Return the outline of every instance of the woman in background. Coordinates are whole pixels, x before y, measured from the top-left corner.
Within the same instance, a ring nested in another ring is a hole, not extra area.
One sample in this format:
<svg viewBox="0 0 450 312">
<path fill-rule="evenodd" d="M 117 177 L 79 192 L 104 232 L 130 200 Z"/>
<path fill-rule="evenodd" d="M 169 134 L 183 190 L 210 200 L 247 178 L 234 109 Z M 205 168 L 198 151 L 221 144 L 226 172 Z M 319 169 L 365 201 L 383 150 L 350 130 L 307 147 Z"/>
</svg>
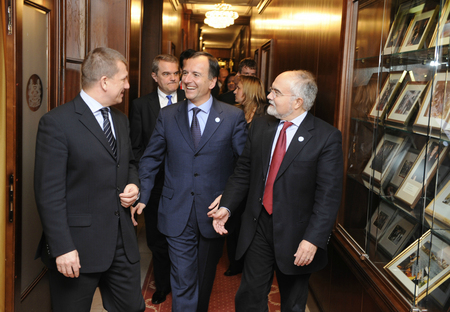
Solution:
<svg viewBox="0 0 450 312">
<path fill-rule="evenodd" d="M 254 76 L 250 76 L 241 75 L 239 78 L 239 82 L 236 87 L 234 91 L 235 99 L 238 104 L 236 106 L 240 107 L 244 111 L 246 120 L 248 124 L 248 127 L 250 127 L 251 122 L 254 118 L 259 117 L 264 115 L 267 107 L 267 101 L 266 96 L 263 85 L 259 78 Z"/>
</svg>

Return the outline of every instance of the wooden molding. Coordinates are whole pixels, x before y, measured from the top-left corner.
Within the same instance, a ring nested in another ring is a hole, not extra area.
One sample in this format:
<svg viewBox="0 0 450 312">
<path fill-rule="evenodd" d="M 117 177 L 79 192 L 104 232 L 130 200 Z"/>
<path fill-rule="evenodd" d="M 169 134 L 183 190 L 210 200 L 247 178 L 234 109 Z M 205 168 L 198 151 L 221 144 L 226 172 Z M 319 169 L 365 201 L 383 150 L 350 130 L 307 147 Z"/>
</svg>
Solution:
<svg viewBox="0 0 450 312">
<path fill-rule="evenodd" d="M 257 7 L 258 13 L 260 14 L 264 13 L 263 12 L 266 8 L 270 4 L 272 0 L 262 0 L 258 3 Z"/>
</svg>

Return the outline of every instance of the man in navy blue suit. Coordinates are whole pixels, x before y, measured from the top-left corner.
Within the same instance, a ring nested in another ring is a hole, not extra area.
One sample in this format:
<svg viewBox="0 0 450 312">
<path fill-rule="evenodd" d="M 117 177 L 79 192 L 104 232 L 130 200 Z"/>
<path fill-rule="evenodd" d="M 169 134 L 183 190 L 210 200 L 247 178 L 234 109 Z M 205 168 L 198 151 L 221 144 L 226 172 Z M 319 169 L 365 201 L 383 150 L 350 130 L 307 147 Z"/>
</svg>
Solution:
<svg viewBox="0 0 450 312">
<path fill-rule="evenodd" d="M 213 230 L 212 219 L 207 216 L 209 204 L 223 192 L 228 177 L 232 174 L 236 160 L 243 150 L 246 139 L 246 123 L 243 112 L 237 108 L 216 100 L 210 94 L 216 83 L 219 70 L 218 62 L 211 54 L 198 52 L 186 60 L 183 68 L 182 81 L 187 100 L 161 109 L 156 125 L 149 143 L 140 161 L 139 174 L 141 181 L 141 202 L 131 211 L 140 214 L 148 202 L 160 164 L 164 161 L 165 175 L 158 215 L 158 229 L 167 237 L 171 262 L 172 311 L 207 311 L 217 264 L 222 254 L 224 239 Z"/>
</svg>

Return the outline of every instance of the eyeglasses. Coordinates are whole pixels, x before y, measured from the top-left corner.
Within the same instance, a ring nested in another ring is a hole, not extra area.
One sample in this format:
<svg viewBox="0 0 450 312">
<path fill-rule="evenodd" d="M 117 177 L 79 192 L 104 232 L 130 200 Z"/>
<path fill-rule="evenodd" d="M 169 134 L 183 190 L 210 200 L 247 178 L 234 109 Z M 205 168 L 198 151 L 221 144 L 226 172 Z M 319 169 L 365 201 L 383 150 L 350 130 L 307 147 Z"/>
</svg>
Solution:
<svg viewBox="0 0 450 312">
<path fill-rule="evenodd" d="M 272 93 L 274 94 L 274 98 L 278 97 L 289 96 L 295 96 L 292 94 L 283 94 L 278 90 L 273 88 L 269 88 L 269 94 Z"/>
</svg>

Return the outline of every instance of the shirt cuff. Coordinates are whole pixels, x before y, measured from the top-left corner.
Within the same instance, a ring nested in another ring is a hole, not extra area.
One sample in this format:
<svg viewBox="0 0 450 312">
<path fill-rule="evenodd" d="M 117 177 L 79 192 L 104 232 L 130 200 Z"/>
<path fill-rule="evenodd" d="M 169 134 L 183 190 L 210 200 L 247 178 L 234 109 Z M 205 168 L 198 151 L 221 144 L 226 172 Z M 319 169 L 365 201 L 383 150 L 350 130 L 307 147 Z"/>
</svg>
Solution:
<svg viewBox="0 0 450 312">
<path fill-rule="evenodd" d="M 222 207 L 224 206 L 220 207 L 221 208 L 223 208 L 227 210 L 229 215 L 228 217 L 231 217 L 231 211 L 226 207 Z"/>
</svg>

